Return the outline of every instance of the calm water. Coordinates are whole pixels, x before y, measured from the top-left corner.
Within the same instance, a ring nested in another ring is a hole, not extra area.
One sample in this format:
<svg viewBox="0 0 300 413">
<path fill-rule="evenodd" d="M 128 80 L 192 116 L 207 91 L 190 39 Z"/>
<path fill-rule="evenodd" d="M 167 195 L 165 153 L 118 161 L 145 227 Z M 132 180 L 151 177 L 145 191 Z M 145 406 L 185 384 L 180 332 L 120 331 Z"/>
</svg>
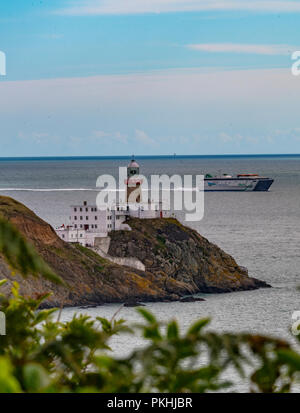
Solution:
<svg viewBox="0 0 300 413">
<path fill-rule="evenodd" d="M 176 316 L 183 329 L 199 317 L 210 316 L 212 320 L 211 327 L 217 330 L 254 331 L 290 339 L 289 328 L 293 311 L 300 310 L 300 293 L 296 289 L 300 282 L 300 157 L 269 157 L 178 158 L 174 159 L 158 158 L 138 160 L 141 166 L 141 173 L 147 176 L 153 173 L 179 174 L 222 173 L 256 173 L 276 179 L 270 191 L 266 193 L 205 193 L 205 215 L 203 220 L 197 223 L 188 223 L 196 230 L 234 256 L 238 263 L 248 268 L 250 275 L 266 281 L 274 288 L 247 292 L 205 295 L 206 301 L 193 303 L 159 303 L 147 304 L 147 308 L 154 312 L 162 321 Z M 74 160 L 34 160 L 30 161 L 18 160 L 0 161 L 0 193 L 15 198 L 24 203 L 41 217 L 54 226 L 66 221 L 68 213 L 68 205 L 86 200 L 95 202 L 96 195 L 95 184 L 98 176 L 105 173 L 116 175 L 118 166 L 126 166 L 128 160 L 112 159 L 102 159 Z M 140 340 L 129 338 L 116 338 L 112 344 L 115 351 L 119 354 L 125 354 L 133 346 L 141 345 Z M 111 317 L 119 305 L 107 305 L 87 310 L 75 310 L 93 315 Z M 139 318 L 133 308 L 122 308 L 120 316 L 134 323 Z M 73 315 L 75 309 L 65 309 L 62 317 L 67 320 Z M 180 213 L 177 217 L 182 220 Z"/>
</svg>

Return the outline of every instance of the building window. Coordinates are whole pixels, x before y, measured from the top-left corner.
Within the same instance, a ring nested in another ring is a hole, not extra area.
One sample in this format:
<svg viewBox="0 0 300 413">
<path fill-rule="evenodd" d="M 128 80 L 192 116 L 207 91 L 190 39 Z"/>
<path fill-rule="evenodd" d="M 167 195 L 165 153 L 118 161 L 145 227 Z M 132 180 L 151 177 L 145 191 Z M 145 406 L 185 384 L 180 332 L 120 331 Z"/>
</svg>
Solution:
<svg viewBox="0 0 300 413">
<path fill-rule="evenodd" d="M 74 208 L 74 212 L 78 211 L 77 210 L 77 208 Z"/>
<path fill-rule="evenodd" d="M 82 237 L 82 234 L 80 234 L 80 237 Z"/>
<path fill-rule="evenodd" d="M 87 213 L 88 212 L 88 208 L 86 208 Z"/>
<path fill-rule="evenodd" d="M 80 211 L 82 211 L 82 208 L 80 206 Z"/>
<path fill-rule="evenodd" d="M 99 219 L 97 218 L 99 217 L 95 216 L 95 220 Z"/>
<path fill-rule="evenodd" d="M 63 239 L 65 237 L 63 233 L 62 236 Z"/>
<path fill-rule="evenodd" d="M 95 225 L 95 228 L 97 228 L 97 225 Z"/>
<path fill-rule="evenodd" d="M 94 228 L 94 225 L 92 223 L 91 228 Z"/>
<path fill-rule="evenodd" d="M 74 220 L 77 220 L 77 216 L 74 216 Z"/>
<path fill-rule="evenodd" d="M 74 227 L 77 228 L 77 224 L 75 224 Z"/>
<path fill-rule="evenodd" d="M 88 216 L 86 216 L 86 220 L 88 220 Z"/>
<path fill-rule="evenodd" d="M 80 228 L 82 228 L 82 224 L 80 224 Z"/>
<path fill-rule="evenodd" d="M 80 216 L 80 220 L 84 219 L 82 218 L 84 217 Z"/>
</svg>

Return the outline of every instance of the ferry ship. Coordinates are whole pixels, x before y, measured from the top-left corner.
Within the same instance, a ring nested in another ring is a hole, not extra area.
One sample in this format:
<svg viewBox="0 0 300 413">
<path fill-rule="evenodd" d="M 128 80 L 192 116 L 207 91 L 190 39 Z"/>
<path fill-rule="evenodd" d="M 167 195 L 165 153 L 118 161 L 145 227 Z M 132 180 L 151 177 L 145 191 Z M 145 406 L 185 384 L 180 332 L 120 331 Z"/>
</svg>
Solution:
<svg viewBox="0 0 300 413">
<path fill-rule="evenodd" d="M 239 174 L 234 177 L 225 173 L 221 176 L 213 176 L 206 173 L 204 181 L 204 191 L 264 191 L 268 191 L 274 181 L 274 179 L 266 177 L 262 177 L 257 174 Z"/>
</svg>

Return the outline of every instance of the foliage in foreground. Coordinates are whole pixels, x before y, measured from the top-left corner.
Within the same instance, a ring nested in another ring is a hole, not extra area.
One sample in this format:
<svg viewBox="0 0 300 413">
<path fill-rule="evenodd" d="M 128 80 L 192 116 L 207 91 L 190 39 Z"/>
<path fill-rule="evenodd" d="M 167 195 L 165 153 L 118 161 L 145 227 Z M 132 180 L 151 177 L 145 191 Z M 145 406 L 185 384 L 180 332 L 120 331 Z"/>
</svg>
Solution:
<svg viewBox="0 0 300 413">
<path fill-rule="evenodd" d="M 48 295 L 32 298 L 20 296 L 18 283 L 14 283 L 11 298 L 0 294 L 0 308 L 6 317 L 6 335 L 0 337 L 0 392 L 198 392 L 217 391 L 223 388 L 227 388 L 232 384 L 224 379 L 224 374 L 231 366 L 245 379 L 250 380 L 250 390 L 261 392 L 289 392 L 300 375 L 300 353 L 286 342 L 258 335 L 242 334 L 226 334 L 207 331 L 208 319 L 198 320 L 184 333 L 180 332 L 177 322 L 161 323 L 149 312 L 142 308 L 138 310 L 143 319 L 142 323 L 129 329 L 122 320 L 108 320 L 98 317 L 94 319 L 84 315 L 74 316 L 70 322 L 60 322 L 55 309 L 38 311 L 41 303 Z M 0 250 L 12 267 L 26 276 L 31 273 L 36 275 L 37 271 L 43 276 L 49 276 L 49 271 L 39 259 L 38 270 L 34 263 L 37 258 L 34 252 L 27 248 L 26 240 L 21 242 L 18 234 L 6 240 L 5 235 L 11 230 L 8 223 L 2 223 L 0 227 Z M 110 352 L 109 341 L 116 334 L 122 335 L 124 342 L 128 339 L 126 334 L 139 334 L 144 338 L 144 346 L 131 352 L 129 356 L 119 359 Z M 247 378 L 245 371 L 247 365 L 252 366 L 251 378 Z M 6 281 L 1 280 L 0 288 Z"/>
<path fill-rule="evenodd" d="M 0 339 L 0 392 L 7 392 L 194 392 L 217 391 L 231 384 L 223 380 L 221 375 L 232 365 L 243 377 L 245 364 L 253 364 L 254 371 L 251 376 L 251 387 L 253 391 L 268 392 L 289 392 L 300 371 L 300 355 L 289 346 L 286 342 L 265 337 L 246 334 L 222 334 L 206 331 L 207 319 L 200 320 L 191 326 L 185 334 L 180 333 L 176 320 L 165 325 L 161 323 L 149 312 L 141 308 L 138 311 L 145 321 L 132 330 L 126 327 L 123 320 L 108 320 L 98 317 L 94 320 L 85 315 L 74 316 L 70 322 L 61 322 L 54 318 L 56 309 L 36 311 L 44 297 L 36 299 L 26 298 L 19 295 L 17 283 L 14 284 L 12 298 L 1 297 L 2 303 L 2 311 L 6 314 L 7 334 Z M 109 339 L 116 334 L 122 334 L 126 342 L 126 334 L 136 334 L 136 330 L 140 330 L 145 340 L 144 346 L 121 359 L 117 359 L 109 352 Z"/>
</svg>

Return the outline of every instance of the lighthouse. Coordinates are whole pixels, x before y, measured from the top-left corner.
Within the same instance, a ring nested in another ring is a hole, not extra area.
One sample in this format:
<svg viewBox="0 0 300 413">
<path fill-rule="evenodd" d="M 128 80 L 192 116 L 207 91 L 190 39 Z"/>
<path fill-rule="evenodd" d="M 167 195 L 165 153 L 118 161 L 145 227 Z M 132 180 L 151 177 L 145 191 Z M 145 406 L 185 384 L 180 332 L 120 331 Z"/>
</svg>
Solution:
<svg viewBox="0 0 300 413">
<path fill-rule="evenodd" d="M 130 162 L 127 167 L 126 193 L 126 200 L 128 204 L 137 203 L 141 203 L 142 201 L 142 193 L 141 186 L 143 181 L 142 180 L 139 176 L 139 165 L 135 160 L 133 156 Z"/>
</svg>

